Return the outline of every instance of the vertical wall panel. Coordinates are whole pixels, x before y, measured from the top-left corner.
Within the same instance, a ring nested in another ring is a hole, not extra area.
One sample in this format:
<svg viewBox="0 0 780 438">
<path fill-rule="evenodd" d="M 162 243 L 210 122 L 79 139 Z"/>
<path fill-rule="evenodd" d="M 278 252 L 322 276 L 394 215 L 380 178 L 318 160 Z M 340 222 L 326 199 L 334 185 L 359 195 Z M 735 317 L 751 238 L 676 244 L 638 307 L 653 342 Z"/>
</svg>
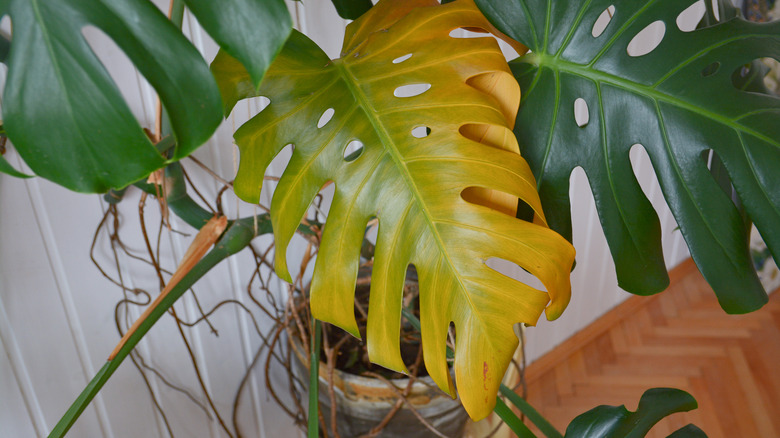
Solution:
<svg viewBox="0 0 780 438">
<path fill-rule="evenodd" d="M 48 426 L 52 426 L 70 403 L 72 396 L 78 393 L 94 370 L 87 345 L 62 261 L 63 254 L 54 238 L 55 233 L 47 210 L 40 208 L 46 203 L 39 188 L 39 181 L 21 181 L 4 177 L 0 190 L 0 201 L 4 207 L 0 213 L 0 283 L 5 309 L 19 345 L 35 391 Z M 88 431 L 95 427 L 105 436 L 111 436 L 105 410 L 100 400 L 85 413 L 84 424 Z M 48 394 L 50 388 L 61 389 Z"/>
<path fill-rule="evenodd" d="M 33 388 L 31 379 L 14 332 L 9 323 L 9 319 L 2 301 L 2 290 L 0 290 L 0 352 L 0 371 L 0 395 L 0 422 L 3 432 L 11 436 L 45 436 L 49 432 L 38 400 Z"/>
</svg>

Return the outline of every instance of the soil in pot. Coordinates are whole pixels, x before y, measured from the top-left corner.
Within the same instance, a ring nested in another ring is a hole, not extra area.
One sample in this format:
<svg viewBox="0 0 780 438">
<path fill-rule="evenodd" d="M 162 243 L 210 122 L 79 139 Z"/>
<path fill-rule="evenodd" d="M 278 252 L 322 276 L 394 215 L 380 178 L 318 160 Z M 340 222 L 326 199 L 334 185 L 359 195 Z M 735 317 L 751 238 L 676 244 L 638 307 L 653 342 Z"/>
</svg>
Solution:
<svg viewBox="0 0 780 438">
<path fill-rule="evenodd" d="M 321 354 L 320 379 L 320 404 L 323 416 L 328 426 L 328 435 L 332 436 L 330 423 L 333 419 L 331 408 L 335 401 L 336 409 L 335 421 L 339 437 L 343 438 L 367 436 L 417 438 L 440 436 L 451 437 L 461 437 L 468 417 L 459 400 L 454 400 L 439 389 L 428 375 L 423 364 L 419 330 L 402 317 L 401 338 L 401 354 L 411 374 L 412 378 L 370 363 L 365 344 L 361 341 L 338 328 L 325 324 L 323 331 L 323 350 Z M 357 280 L 355 310 L 361 335 L 365 340 L 365 332 L 371 268 L 361 267 Z M 404 306 L 419 318 L 417 273 L 411 266 L 407 273 L 404 291 Z M 302 373 L 308 373 L 305 365 L 299 363 Z M 333 381 L 331 393 L 328 383 L 329 379 Z M 329 360 L 333 366 L 332 373 L 327 364 Z M 300 345 L 293 346 L 300 354 Z M 302 359 L 306 355 L 298 354 Z"/>
</svg>

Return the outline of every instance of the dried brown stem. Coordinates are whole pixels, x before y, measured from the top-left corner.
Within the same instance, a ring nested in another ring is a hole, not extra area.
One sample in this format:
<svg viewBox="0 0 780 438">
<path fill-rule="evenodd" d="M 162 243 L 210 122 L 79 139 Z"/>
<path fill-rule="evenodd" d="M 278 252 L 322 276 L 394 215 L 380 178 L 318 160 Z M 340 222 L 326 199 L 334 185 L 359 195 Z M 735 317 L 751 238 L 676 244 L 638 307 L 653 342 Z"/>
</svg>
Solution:
<svg viewBox="0 0 780 438">
<path fill-rule="evenodd" d="M 224 179 L 211 169 L 199 160 L 192 155 L 187 157 L 194 163 L 203 169 L 207 173 L 216 180 L 225 185 L 231 187 L 233 186 L 233 183 Z"/>
<path fill-rule="evenodd" d="M 197 187 L 192 181 L 188 173 L 183 165 L 181 167 L 182 173 L 188 185 L 195 193 L 198 197 L 204 204 L 208 210 L 216 215 L 217 213 L 214 208 L 213 209 L 208 200 L 201 194 Z M 219 215 L 222 215 L 222 212 L 220 210 Z"/>
</svg>

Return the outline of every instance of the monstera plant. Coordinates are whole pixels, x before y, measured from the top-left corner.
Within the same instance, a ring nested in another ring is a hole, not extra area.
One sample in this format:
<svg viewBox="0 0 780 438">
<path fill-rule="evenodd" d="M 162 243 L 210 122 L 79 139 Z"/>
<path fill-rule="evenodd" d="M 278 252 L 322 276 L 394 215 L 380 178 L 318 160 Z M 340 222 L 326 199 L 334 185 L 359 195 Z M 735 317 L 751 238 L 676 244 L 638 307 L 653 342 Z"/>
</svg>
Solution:
<svg viewBox="0 0 780 438">
<path fill-rule="evenodd" d="M 52 434 L 62 436 L 117 367 L 160 316 L 211 267 L 247 246 L 257 234 L 274 232 L 277 274 L 290 280 L 285 250 L 316 194 L 328 183 L 336 186 L 311 284 L 312 315 L 359 336 L 352 307 L 360 248 L 367 222 L 379 220 L 366 338 L 371 361 L 404 372 L 399 350 L 402 286 L 408 264 L 414 264 L 420 277 L 420 320 L 425 364 L 442 391 L 455 395 L 446 360 L 446 338 L 451 322 L 456 327 L 454 371 L 461 401 L 473 419 L 485 418 L 494 408 L 501 381 L 518 344 L 511 327 L 516 323 L 534 324 L 542 313 L 554 320 L 565 310 L 570 298 L 569 273 L 574 263 L 568 190 L 570 173 L 578 166 L 586 171 L 622 287 L 633 294 L 653 294 L 669 284 L 661 252 L 659 220 L 634 177 L 627 153 L 637 143 L 648 151 L 666 198 L 695 261 L 728 313 L 745 313 L 759 308 L 768 300 L 751 264 L 747 243 L 749 224 L 754 221 L 776 261 L 780 254 L 780 100 L 747 83 L 759 57 L 780 58 L 780 23 L 747 23 L 727 1 L 707 11 L 698 29 L 679 27 L 678 18 L 694 1 L 461 0 L 442 4 L 434 0 L 335 1 L 339 13 L 350 19 L 340 59 L 332 60 L 301 32 L 291 30 L 289 15 L 282 0 L 173 1 L 169 20 L 148 1 L 110 2 L 0 0 L 0 13 L 10 15 L 15 30 L 3 58 L 9 69 L 3 109 L 4 132 L 34 173 L 76 191 L 93 192 L 120 189 L 187 155 L 207 139 L 240 99 L 264 95 L 271 103 L 235 133 L 241 161 L 233 188 L 246 202 L 258 202 L 266 167 L 291 144 L 292 157 L 275 191 L 269 215 L 231 220 L 200 214 L 184 197 L 168 196 L 171 209 L 201 231 L 194 247 L 156 302 L 132 328 Z M 115 86 L 80 34 L 82 26 L 94 25 L 110 36 L 158 91 L 165 112 L 159 132 L 172 135 L 150 139 L 132 117 Z M 616 408 L 594 410 L 571 423 L 572 436 L 644 434 L 663 414 L 696 407 L 687 395 L 663 390 L 648 393 L 637 414 Z M 222 48 L 210 70 L 177 28 L 185 4 Z M 541 291 L 493 271 L 484 262 L 493 257 L 512 261 L 542 281 Z M 493 38 L 452 38 L 449 33 L 460 28 L 489 33 L 511 44 L 521 57 L 507 64 Z M 649 25 L 663 28 L 663 39 L 648 53 L 632 53 L 629 46 Z M 707 167 L 707 154 L 723 166 L 719 178 Z M 585 102 L 587 120 L 575 116 L 575 101 Z M 0 171 L 20 176 L 5 160 L 0 160 Z M 699 436 L 690 427 L 675 436 Z M 599 30 L 593 26 L 602 17 L 609 21 Z"/>
<path fill-rule="evenodd" d="M 568 276 L 575 253 L 567 241 L 547 228 L 532 175 L 510 130 L 519 101 L 519 90 L 494 39 L 455 40 L 447 35 L 457 27 L 490 28 L 489 24 L 474 6 L 465 2 L 428 8 L 432 2 L 382 2 L 348 27 L 341 59 L 332 61 L 302 33 L 294 32 L 257 91 L 245 85 L 250 79 L 237 62 L 220 55 L 211 66 L 226 97 L 266 96 L 272 103 L 234 134 L 242 155 L 235 185 L 236 194 L 250 202 L 258 202 L 265 168 L 288 143 L 295 149 L 270 206 L 276 244 L 276 272 L 291 282 L 286 266 L 286 247 L 315 195 L 329 181 L 336 185 L 311 284 L 311 304 L 314 317 L 337 325 L 359 337 L 353 307 L 359 252 L 367 222 L 376 216 L 379 226 L 370 295 L 367 335 L 369 358 L 387 368 L 406 373 L 399 349 L 402 292 L 407 265 L 414 264 L 419 275 L 423 351 L 427 370 L 441 389 L 454 395 L 444 354 L 450 321 L 458 331 L 470 334 L 457 337 L 455 371 L 463 405 L 477 419 L 487 415 L 518 341 L 511 328 L 517 322 L 534 324 L 545 307 L 551 320 L 559 315 L 569 300 Z M 492 256 L 509 259 L 538 277 L 550 293 L 544 293 L 497 273 L 483 263 Z M 533 208 L 537 224 L 515 218 L 517 198 Z M 397 97 L 401 88 L 418 84 L 430 88 L 413 96 Z M 350 152 L 352 142 L 359 142 L 359 149 Z M 332 112 L 325 124 L 320 115 Z M 421 126 L 425 135 L 412 133 Z M 416 32 L 424 22 L 425 32 Z"/>
<path fill-rule="evenodd" d="M 730 313 L 745 313 L 759 308 L 768 300 L 749 258 L 746 219 L 753 221 L 776 259 L 780 258 L 780 236 L 776 228 L 780 222 L 780 154 L 780 127 L 777 123 L 780 106 L 775 96 L 743 90 L 735 85 L 755 59 L 779 56 L 780 23 L 751 23 L 737 17 L 737 10 L 727 0 L 719 5 L 722 22 L 695 31 L 679 28 L 679 17 L 691 4 L 665 1 L 616 3 L 609 1 L 569 2 L 476 0 L 501 31 L 528 46 L 532 52 L 512 62 L 512 68 L 525 94 L 515 131 L 538 181 L 540 194 L 552 227 L 571 239 L 571 223 L 568 186 L 570 172 L 577 166 L 584 168 L 593 191 L 599 216 L 615 262 L 620 286 L 632 292 L 646 295 L 664 290 L 669 282 L 661 252 L 659 220 L 633 175 L 627 154 L 633 145 L 641 144 L 648 152 L 670 208 L 691 251 L 691 256 L 714 290 L 723 308 Z M 665 36 L 653 51 L 636 57 L 626 52 L 632 40 L 645 29 L 656 24 Z M 734 205 L 730 184 L 726 194 L 707 170 L 703 154 L 712 151 L 723 162 L 740 207 Z M 572 103 L 583 98 L 588 107 L 589 121 L 582 127 L 575 121 Z M 592 32 L 599 15 L 609 13 L 612 19 L 598 36 Z"/>
</svg>

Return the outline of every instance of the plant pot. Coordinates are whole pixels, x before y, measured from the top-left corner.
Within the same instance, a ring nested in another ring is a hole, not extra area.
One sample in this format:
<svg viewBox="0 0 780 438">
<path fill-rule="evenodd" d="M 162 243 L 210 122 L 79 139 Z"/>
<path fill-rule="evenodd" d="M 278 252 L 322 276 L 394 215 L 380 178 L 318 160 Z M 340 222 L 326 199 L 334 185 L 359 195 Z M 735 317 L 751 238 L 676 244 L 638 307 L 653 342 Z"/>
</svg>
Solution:
<svg viewBox="0 0 780 438">
<path fill-rule="evenodd" d="M 383 380 L 351 374 L 335 369 L 333 377 L 333 387 L 337 404 L 337 429 L 342 438 L 358 437 L 366 434 L 382 421 L 398 400 L 396 393 Z M 429 376 L 416 379 L 407 399 L 427 422 L 448 438 L 462 436 L 468 416 L 458 399 L 453 399 L 438 388 Z M 423 438 L 434 436 L 433 432 L 420 422 L 405 403 L 402 407 L 382 430 L 378 436 L 384 437 Z M 330 432 L 331 402 L 328 391 L 327 366 L 320 362 L 319 397 L 322 413 Z M 297 340 L 292 340 L 291 344 L 299 360 L 295 362 L 299 372 L 308 377 L 308 364 Z M 400 391 L 404 391 L 410 379 L 388 379 Z"/>
</svg>

